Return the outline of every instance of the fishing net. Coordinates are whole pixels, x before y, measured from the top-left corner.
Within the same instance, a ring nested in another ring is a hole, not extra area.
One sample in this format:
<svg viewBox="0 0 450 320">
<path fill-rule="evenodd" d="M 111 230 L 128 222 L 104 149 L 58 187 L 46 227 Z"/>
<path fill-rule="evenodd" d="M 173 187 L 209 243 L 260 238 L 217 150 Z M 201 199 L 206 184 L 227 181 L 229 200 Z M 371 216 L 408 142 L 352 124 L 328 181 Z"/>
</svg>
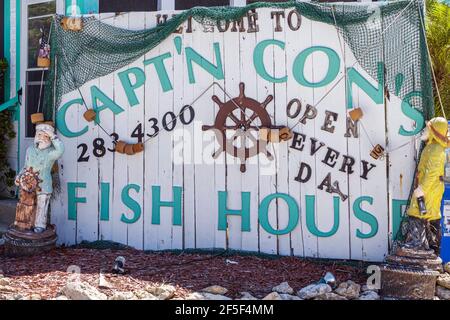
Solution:
<svg viewBox="0 0 450 320">
<path fill-rule="evenodd" d="M 184 11 L 151 29 L 136 31 L 126 30 L 112 26 L 93 17 L 82 17 L 83 28 L 80 32 L 66 31 L 60 26 L 61 16 L 56 16 L 51 28 L 51 64 L 46 83 L 43 111 L 47 119 L 52 119 L 56 108 L 59 104 L 63 95 L 80 87 L 88 81 L 111 73 L 133 62 L 163 41 L 190 17 L 203 24 L 213 25 L 227 21 L 238 21 L 251 11 L 260 8 L 274 8 L 283 9 L 294 8 L 302 15 L 314 21 L 319 21 L 336 26 L 341 35 L 352 51 L 358 62 L 374 79 L 378 79 L 380 60 L 384 65 L 385 85 L 388 92 L 393 93 L 402 99 L 408 94 L 414 91 L 421 91 L 421 99 L 411 100 L 412 107 L 423 113 L 426 120 L 434 114 L 430 68 L 424 35 L 422 30 L 423 4 L 420 0 L 404 1 L 369 3 L 330 3 L 296 2 L 273 3 L 259 2 L 242 7 L 197 7 Z"/>
</svg>

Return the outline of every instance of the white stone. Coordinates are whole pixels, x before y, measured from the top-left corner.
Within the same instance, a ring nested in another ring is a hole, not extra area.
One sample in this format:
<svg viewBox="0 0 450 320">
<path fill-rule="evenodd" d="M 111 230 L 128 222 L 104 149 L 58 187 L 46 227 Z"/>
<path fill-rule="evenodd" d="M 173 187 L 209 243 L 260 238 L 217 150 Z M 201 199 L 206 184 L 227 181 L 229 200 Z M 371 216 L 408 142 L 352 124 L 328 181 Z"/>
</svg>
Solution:
<svg viewBox="0 0 450 320">
<path fill-rule="evenodd" d="M 232 300 L 231 298 L 221 295 L 217 294 L 213 294 L 205 292 L 202 292 L 201 294 L 205 299 L 206 300 Z"/>
<path fill-rule="evenodd" d="M 241 296 L 242 295 L 240 299 L 238 300 L 258 300 L 258 299 L 248 292 L 240 292 Z"/>
<path fill-rule="evenodd" d="M 214 285 L 202 289 L 201 291 L 213 294 L 223 295 L 227 293 L 228 291 L 229 290 L 225 288 L 218 285 Z"/>
<path fill-rule="evenodd" d="M 450 274 L 446 273 L 442 273 L 444 274 L 440 274 L 437 279 L 437 284 L 448 289 L 450 289 Z"/>
<path fill-rule="evenodd" d="M 327 292 L 329 293 L 325 293 L 316 297 L 314 300 L 347 300 L 346 298 L 342 296 L 332 292 Z"/>
<path fill-rule="evenodd" d="M 0 275 L 0 286 L 9 286 L 11 282 L 11 280 L 10 279 L 6 277 L 1 277 Z"/>
<path fill-rule="evenodd" d="M 448 273 L 450 273 L 450 262 L 447 262 L 444 266 L 444 270 Z"/>
<path fill-rule="evenodd" d="M 341 283 L 335 291 L 335 293 L 336 293 L 347 298 L 348 299 L 355 299 L 359 297 L 360 291 L 361 286 L 350 280 L 349 279 L 348 281 Z"/>
<path fill-rule="evenodd" d="M 262 300 L 283 300 L 279 293 L 277 292 L 272 292 L 270 293 L 263 298 Z"/>
<path fill-rule="evenodd" d="M 31 294 L 29 297 L 30 300 L 42 300 L 42 297 L 38 294 Z"/>
<path fill-rule="evenodd" d="M 167 300 L 172 298 L 175 294 L 176 289 L 174 286 L 170 285 L 163 284 L 161 285 L 150 285 L 146 286 L 145 290 L 160 300 Z"/>
<path fill-rule="evenodd" d="M 281 294 L 292 294 L 294 293 L 294 289 L 293 288 L 289 286 L 288 282 L 283 282 L 278 285 L 272 288 L 272 291 L 277 292 Z"/>
<path fill-rule="evenodd" d="M 201 293 L 197 292 L 194 292 L 192 293 L 187 296 L 186 296 L 185 300 L 205 300 L 205 298 Z"/>
<path fill-rule="evenodd" d="M 280 295 L 283 301 L 284 300 L 304 300 L 299 297 L 294 295 L 286 294 L 280 294 Z"/>
<path fill-rule="evenodd" d="M 66 296 L 62 295 L 60 295 L 56 297 L 50 300 L 69 300 Z"/>
<path fill-rule="evenodd" d="M 10 287 L 12 286 L 6 285 L 0 285 L 0 292 L 6 293 L 9 292 L 13 292 L 15 291 L 14 288 Z"/>
<path fill-rule="evenodd" d="M 87 283 L 79 281 L 69 282 L 62 290 L 62 293 L 71 300 L 107 300 L 107 296 L 94 287 Z"/>
<path fill-rule="evenodd" d="M 143 300 L 158 300 L 158 297 L 157 297 L 145 290 L 136 290 L 138 291 L 133 291 L 133 293 L 138 299 Z M 165 296 L 164 294 L 159 296 L 162 298 L 166 297 Z M 163 300 L 165 299 L 160 299 Z"/>
<path fill-rule="evenodd" d="M 111 283 L 108 282 L 102 273 L 100 273 L 99 278 L 99 282 L 98 287 L 101 288 L 107 289 L 111 289 L 112 287 Z"/>
<path fill-rule="evenodd" d="M 332 291 L 332 288 L 327 284 L 322 283 L 318 284 L 314 284 L 308 285 L 309 286 L 303 288 L 297 292 L 297 296 L 298 296 L 302 299 L 312 299 L 318 296 Z"/>
<path fill-rule="evenodd" d="M 365 291 L 359 296 L 358 300 L 379 300 L 380 298 L 377 292 L 373 291 Z"/>
<path fill-rule="evenodd" d="M 374 285 L 369 286 L 367 285 L 362 285 L 361 288 L 361 292 L 372 291 L 378 292 L 378 288 L 377 290 Z"/>
<path fill-rule="evenodd" d="M 107 299 L 111 300 L 136 300 L 137 298 L 133 292 L 121 292 L 117 291 L 119 292 L 114 292 L 114 294 Z"/>
<path fill-rule="evenodd" d="M 450 300 L 450 290 L 440 286 L 436 286 L 436 296 L 437 296 L 442 300 Z"/>
</svg>

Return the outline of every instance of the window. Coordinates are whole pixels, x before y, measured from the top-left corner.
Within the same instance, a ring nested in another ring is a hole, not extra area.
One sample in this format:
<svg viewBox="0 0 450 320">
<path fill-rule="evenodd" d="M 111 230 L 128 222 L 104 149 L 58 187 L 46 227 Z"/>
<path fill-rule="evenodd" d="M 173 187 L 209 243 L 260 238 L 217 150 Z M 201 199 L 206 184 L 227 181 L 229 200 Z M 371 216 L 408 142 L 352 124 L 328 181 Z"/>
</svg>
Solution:
<svg viewBox="0 0 450 320">
<path fill-rule="evenodd" d="M 28 68 L 37 68 L 37 58 L 39 47 L 39 41 L 41 34 L 41 30 L 48 35 L 50 28 L 51 22 L 56 11 L 56 1 L 48 1 L 44 2 L 31 4 L 28 7 Z"/>
<path fill-rule="evenodd" d="M 27 68 L 26 72 L 25 95 L 25 137 L 33 137 L 35 133 L 35 129 L 30 119 L 30 115 L 37 112 L 39 105 L 42 111 L 43 91 L 45 84 L 46 68 L 39 68 L 37 65 L 37 59 L 40 45 L 39 41 L 43 32 L 48 36 L 53 17 L 56 12 L 56 0 L 29 0 L 26 7 L 27 37 L 27 47 L 26 54 L 27 60 L 26 64 Z M 43 86 L 41 94 L 41 81 Z"/>
<path fill-rule="evenodd" d="M 125 0 L 127 1 L 121 0 L 99 0 L 99 13 L 114 12 L 122 12 L 143 11 L 157 11 L 157 0 Z"/>
<path fill-rule="evenodd" d="M 184 10 L 189 9 L 196 6 L 205 6 L 209 7 L 214 6 L 229 6 L 231 1 L 227 0 L 175 0 L 175 9 L 178 10 Z"/>
</svg>

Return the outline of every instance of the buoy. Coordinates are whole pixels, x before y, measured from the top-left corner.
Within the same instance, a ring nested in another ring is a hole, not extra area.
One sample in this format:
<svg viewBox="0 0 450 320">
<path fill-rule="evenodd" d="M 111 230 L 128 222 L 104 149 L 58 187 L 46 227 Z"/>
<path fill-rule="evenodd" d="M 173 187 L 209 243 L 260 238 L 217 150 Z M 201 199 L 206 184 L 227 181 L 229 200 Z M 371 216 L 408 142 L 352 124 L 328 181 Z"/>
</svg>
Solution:
<svg viewBox="0 0 450 320">
<path fill-rule="evenodd" d="M 127 155 L 134 155 L 135 153 L 133 149 L 133 145 L 131 144 L 126 144 L 124 150 Z"/>
<path fill-rule="evenodd" d="M 135 143 L 137 144 L 133 144 L 133 149 L 134 153 L 138 153 L 143 151 L 144 149 L 144 144 L 142 143 Z"/>
<path fill-rule="evenodd" d="M 357 121 L 362 118 L 363 114 L 362 109 L 360 108 L 356 108 L 352 110 L 349 113 L 350 118 L 354 121 Z"/>
<path fill-rule="evenodd" d="M 38 57 L 37 60 L 37 66 L 40 68 L 46 68 L 50 67 L 51 62 L 49 58 L 43 57 Z"/>
<path fill-rule="evenodd" d="M 115 150 L 120 153 L 125 153 L 125 148 L 127 144 L 123 141 L 117 141 L 116 144 Z"/>
<path fill-rule="evenodd" d="M 30 119 L 31 117 L 31 122 L 34 124 L 36 124 L 44 121 L 44 117 L 43 113 L 33 113 L 35 114 L 31 114 Z"/>
<path fill-rule="evenodd" d="M 279 130 L 279 140 L 283 141 L 287 141 L 291 139 L 293 136 L 292 131 L 291 129 L 287 127 L 284 127 Z"/>
<path fill-rule="evenodd" d="M 77 17 L 65 17 L 61 19 L 61 26 L 64 30 L 68 31 L 68 30 L 77 32 L 81 30 L 82 30 L 82 22 L 81 18 Z"/>
<path fill-rule="evenodd" d="M 85 113 L 84 111 L 83 117 L 89 122 L 93 121 L 96 117 L 96 111 L 92 109 L 88 109 Z"/>
</svg>

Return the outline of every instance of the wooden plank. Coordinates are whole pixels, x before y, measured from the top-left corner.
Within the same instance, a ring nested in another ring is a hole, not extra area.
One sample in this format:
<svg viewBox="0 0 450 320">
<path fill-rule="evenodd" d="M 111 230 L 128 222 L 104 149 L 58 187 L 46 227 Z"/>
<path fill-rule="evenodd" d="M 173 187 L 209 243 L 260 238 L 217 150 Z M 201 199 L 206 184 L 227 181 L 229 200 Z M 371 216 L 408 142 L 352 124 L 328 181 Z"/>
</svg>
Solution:
<svg viewBox="0 0 450 320">
<path fill-rule="evenodd" d="M 112 240 L 123 244 L 127 244 L 128 235 L 126 223 L 121 221 L 122 214 L 126 214 L 127 218 L 132 215 L 131 210 L 124 205 L 122 201 L 122 190 L 128 183 L 128 155 L 116 152 L 115 154 L 113 175 L 114 179 L 112 193 L 113 197 L 112 204 L 112 222 L 113 235 Z M 128 141 L 130 138 L 127 124 L 128 112 L 123 112 L 115 116 L 114 120 L 115 122 L 115 133 L 119 136 L 119 140 Z M 125 69 L 125 68 L 115 71 L 113 99 L 119 106 L 126 109 L 128 104 L 126 96 L 118 78 L 116 77 L 117 73 Z M 114 26 L 122 28 L 128 28 L 129 19 L 127 14 L 116 16 L 113 20 Z"/>
<path fill-rule="evenodd" d="M 264 253 L 277 254 L 278 250 L 277 236 L 269 233 L 265 229 L 260 226 L 259 229 L 259 239 L 260 251 Z M 261 201 L 267 196 L 273 193 L 276 193 L 276 175 L 264 175 L 260 174 L 259 179 L 259 201 Z M 273 95 L 273 83 L 258 77 L 257 82 L 257 95 L 256 100 L 262 102 L 266 99 L 268 95 Z M 259 31 L 257 34 L 257 42 L 264 40 L 273 38 L 273 26 L 269 23 L 259 23 Z M 273 45 L 266 48 L 263 59 L 267 71 L 270 75 L 274 73 L 274 65 L 273 61 L 274 53 Z M 276 206 L 272 202 L 268 210 L 268 220 L 271 226 L 277 226 L 277 213 Z M 270 9 L 266 9 L 258 11 L 260 21 L 271 21 L 270 13 Z M 275 108 L 272 101 L 265 109 L 273 116 Z M 258 156 L 260 163 L 267 163 L 267 156 L 260 153 Z"/>
<path fill-rule="evenodd" d="M 339 81 L 344 75 L 345 69 L 343 41 L 339 42 L 338 34 L 336 28 L 332 25 L 315 21 L 312 42 L 312 46 L 323 46 L 331 49 L 338 55 L 340 62 L 339 71 L 335 79 L 328 84 L 314 89 L 314 106 L 323 98 L 323 100 L 316 106 L 318 113 L 315 123 L 315 138 L 326 144 L 316 154 L 315 160 L 316 172 L 316 186 L 320 185 L 329 173 L 331 173 L 331 184 L 338 182 L 345 196 L 348 182 L 346 173 L 340 171 L 343 158 L 347 153 L 347 145 L 344 137 L 346 128 L 345 121 L 346 111 L 345 94 L 345 81 Z M 334 198 L 340 196 L 335 193 L 328 193 L 325 186 L 322 190 L 316 189 L 316 210 L 315 214 L 317 228 L 322 232 L 330 232 L 337 225 L 336 233 L 318 239 L 318 251 L 319 257 L 338 258 L 345 259 L 349 258 L 349 243 L 348 238 L 349 212 L 348 199 L 339 198 L 339 208 L 334 207 Z M 324 53 L 317 51 L 310 55 L 313 71 L 312 82 L 319 82 L 324 78 L 329 69 L 329 63 L 323 62 L 328 60 Z M 328 127 L 334 126 L 334 133 L 323 130 L 326 119 L 326 111 L 337 113 L 337 122 L 331 118 L 331 123 Z M 333 148 L 331 155 L 337 159 L 327 161 L 332 164 L 327 166 L 326 154 L 330 152 L 329 148 Z M 334 211 L 339 209 L 339 222 L 334 219 Z M 339 242 L 339 246 L 334 245 Z"/>
<path fill-rule="evenodd" d="M 183 248 L 196 248 L 196 225 L 195 180 L 195 172 L 196 168 L 194 164 L 194 127 L 198 123 L 197 114 L 201 112 L 202 106 L 199 102 L 193 103 L 195 98 L 194 93 L 194 87 L 189 82 L 189 76 L 185 68 L 182 75 L 183 85 L 182 93 L 184 104 L 191 104 L 195 112 L 195 117 L 194 122 L 186 126 L 183 135 L 183 206 L 184 210 L 183 215 Z M 193 45 L 193 33 L 184 32 L 182 40 L 183 46 L 185 48 Z M 182 65 L 186 68 L 186 61 L 185 50 L 182 50 Z M 183 25 L 183 30 L 186 30 L 188 24 L 186 21 Z"/>
<path fill-rule="evenodd" d="M 287 142 L 271 144 L 270 151 L 275 154 L 276 192 L 278 193 L 289 194 L 289 184 L 296 181 L 289 182 L 288 146 Z M 286 125 L 288 119 L 286 114 L 287 96 L 287 85 L 284 83 L 276 83 L 273 85 L 274 95 L 274 102 L 275 107 L 273 117 L 275 124 L 282 126 Z M 286 56 L 286 52 L 280 49 L 274 49 L 273 61 L 275 77 L 280 78 L 288 74 Z M 275 202 L 277 213 L 277 230 L 284 230 L 288 225 L 290 217 L 289 212 L 289 208 L 284 200 L 278 199 Z M 288 26 L 287 19 L 280 19 L 280 24 L 282 31 L 277 32 L 276 29 L 277 24 L 275 19 L 272 20 L 273 38 L 286 44 Z M 278 253 L 284 255 L 290 255 L 292 251 L 291 240 L 291 233 L 278 236 Z M 286 18 L 290 10 L 284 10 Z"/>
<path fill-rule="evenodd" d="M 128 225 L 128 235 L 127 244 L 135 248 L 140 249 L 144 249 L 143 232 L 144 225 L 143 220 L 144 211 L 142 211 L 144 199 L 143 187 L 144 185 L 144 153 L 141 152 L 134 155 L 128 156 L 128 183 L 139 186 L 140 192 L 131 191 L 129 196 L 138 202 L 141 208 L 141 215 L 137 221 Z M 144 116 L 145 102 L 144 94 L 145 88 L 142 86 L 134 90 L 139 104 L 132 106 L 128 103 L 126 105 L 128 117 L 127 121 L 129 141 L 131 143 L 145 142 L 145 129 L 143 124 L 146 120 Z M 128 14 L 129 21 L 128 28 L 132 30 L 142 30 L 145 26 L 145 13 L 141 12 L 132 12 Z M 140 137 L 131 137 L 131 135 L 139 125 L 140 125 L 144 136 Z M 127 68 L 138 68 L 142 69 L 142 59 L 139 59 L 135 62 L 130 64 Z M 134 76 L 129 77 L 135 81 Z"/>
<path fill-rule="evenodd" d="M 152 202 L 153 198 L 152 189 L 153 186 L 159 186 L 159 163 L 158 159 L 159 145 L 159 137 L 157 136 L 146 141 L 144 152 L 144 165 L 145 169 L 144 190 L 144 248 L 147 250 L 154 250 L 158 249 L 158 230 L 159 226 L 152 224 Z M 144 127 L 146 135 L 145 139 L 149 139 L 148 134 L 152 135 L 156 132 L 152 127 L 156 119 L 158 119 L 159 105 L 159 83 L 156 81 L 146 81 L 145 86 L 145 95 L 146 103 L 144 111 L 145 115 Z M 146 28 L 150 28 L 156 26 L 156 13 L 145 13 Z M 147 78 L 150 79 L 157 77 L 156 72 L 153 66 L 146 66 L 144 69 Z M 158 46 L 145 54 L 145 60 L 158 56 L 161 53 Z"/>
<path fill-rule="evenodd" d="M 259 249 L 258 237 L 259 231 L 258 213 L 259 193 L 258 181 L 260 173 L 260 164 L 258 156 L 254 156 L 246 160 L 246 169 L 245 173 L 240 173 L 241 185 L 241 191 L 250 193 L 250 232 L 242 232 L 241 239 L 241 249 L 244 250 L 257 252 Z M 253 66 L 253 57 L 252 53 L 257 43 L 257 33 L 242 32 L 240 35 L 240 60 L 241 80 L 245 85 L 245 95 L 250 98 L 262 102 L 257 99 L 257 75 Z M 256 131 L 249 131 L 255 139 L 259 139 L 259 133 Z M 250 118 L 254 112 L 250 110 L 245 110 L 246 118 Z M 246 138 L 246 147 L 249 148 L 255 144 Z M 262 123 L 256 118 L 252 123 L 253 126 L 258 126 Z M 233 113 L 239 118 L 242 110 L 238 109 Z M 245 20 L 246 28 L 248 29 L 247 19 Z M 238 87 L 237 83 L 233 86 Z M 239 162 L 237 168 L 239 169 Z"/>
<path fill-rule="evenodd" d="M 289 195 L 295 199 L 299 207 L 299 221 L 296 227 L 291 233 L 291 244 L 293 256 L 305 256 L 303 236 L 306 232 L 305 209 L 305 204 L 302 184 L 294 180 L 298 175 L 301 163 L 306 156 L 304 156 L 305 151 L 301 152 L 290 147 L 292 144 L 292 139 L 287 143 L 288 147 L 288 181 Z M 299 30 L 295 31 L 288 28 L 284 27 L 286 40 L 285 55 L 286 53 L 286 69 L 288 73 L 293 69 L 293 65 L 298 53 L 305 49 L 308 44 L 305 40 L 310 39 L 310 21 L 307 21 L 305 27 L 305 20 L 303 20 Z M 293 100 L 296 99 L 300 102 L 301 108 L 305 109 L 306 105 L 306 101 L 303 95 L 303 92 L 299 92 L 297 82 L 288 80 L 286 84 L 286 104 L 283 108 L 278 108 L 287 116 L 287 104 L 293 101 L 291 107 L 294 113 L 299 104 Z M 296 132 L 301 132 L 302 128 L 297 115 L 295 118 L 287 117 L 286 124 Z"/>
<path fill-rule="evenodd" d="M 226 248 L 226 230 L 219 230 L 217 215 L 218 202 L 217 191 L 226 191 L 226 172 L 225 155 L 221 154 L 214 162 L 215 170 L 215 184 L 214 191 L 210 191 L 212 203 L 211 221 L 213 221 L 214 235 L 214 248 Z M 219 42 L 220 50 L 223 64 L 225 60 L 225 46 L 227 45 L 225 42 L 225 34 L 220 32 L 215 27 L 213 37 L 214 42 Z M 223 102 L 227 100 L 224 92 L 215 85 L 210 92 L 220 97 Z M 219 106 L 213 103 L 213 114 L 216 115 L 219 110 Z M 214 79 L 223 88 L 225 88 L 225 79 L 221 80 Z M 214 150 L 218 150 L 219 146 L 217 139 L 214 139 Z M 225 69 L 224 71 L 224 77 L 225 75 Z M 223 65 L 224 69 L 225 65 Z"/>
<path fill-rule="evenodd" d="M 99 222 L 99 240 L 112 240 L 113 236 L 112 204 L 113 200 L 112 192 L 114 189 L 114 177 L 112 174 L 114 167 L 115 153 L 109 150 L 114 150 L 114 145 L 109 134 L 113 134 L 115 129 L 114 113 L 110 112 L 103 112 L 101 116 L 102 125 L 106 132 L 98 128 L 98 137 L 104 140 L 106 149 L 105 156 L 98 158 L 99 182 L 98 188 L 99 198 L 99 203 L 98 208 L 100 217 Z M 113 97 L 114 77 L 114 72 L 99 79 L 99 89 L 109 97 Z M 110 193 L 105 204 L 101 203 L 102 193 L 101 183 L 108 184 Z M 104 23 L 113 24 L 113 14 L 101 14 L 100 17 Z M 105 215 L 102 220 L 101 214 L 102 210 L 106 210 L 106 204 L 109 208 L 109 215 L 107 221 Z M 104 204 L 105 208 L 101 208 Z"/>
<path fill-rule="evenodd" d="M 212 213 L 217 211 L 217 205 L 214 206 L 214 200 L 205 201 L 205 195 L 210 194 L 211 190 L 215 190 L 215 169 L 213 157 L 215 136 L 211 130 L 201 132 L 200 125 L 195 128 L 194 136 L 202 137 L 202 141 L 195 139 L 194 156 L 198 156 L 200 161 L 196 161 L 195 166 L 195 199 L 196 221 L 196 246 L 199 248 L 213 248 L 215 245 L 214 241 L 216 226 L 216 220 Z M 207 27 L 193 21 L 193 39 L 192 48 L 209 61 L 215 64 L 217 60 L 213 46 L 213 42 L 214 36 L 213 32 L 202 32 Z M 211 98 L 211 89 L 196 102 L 196 110 L 199 110 L 196 115 L 196 120 L 203 125 L 209 125 L 213 124 L 215 119 L 214 108 L 214 103 Z M 193 72 L 195 77 L 194 92 L 194 98 L 199 97 L 207 87 L 211 85 L 214 81 L 214 77 L 193 62 Z"/>
<path fill-rule="evenodd" d="M 228 101 L 232 98 L 239 96 L 239 83 L 245 80 L 245 75 L 243 75 L 241 70 L 242 66 L 242 57 L 241 53 L 243 49 L 241 48 L 243 35 L 239 32 L 233 32 L 229 31 L 224 34 L 224 40 L 226 44 L 224 50 L 225 87 L 227 94 L 223 101 Z M 242 185 L 240 167 L 240 161 L 236 158 L 229 154 L 225 154 L 226 172 L 227 210 L 242 210 Z M 237 215 L 227 215 L 227 249 L 240 250 L 242 247 L 242 217 Z M 227 134 L 228 138 L 235 133 L 230 130 Z M 229 119 L 227 124 L 231 123 Z"/>
<path fill-rule="evenodd" d="M 51 223 L 55 224 L 58 237 L 58 244 L 64 245 L 73 244 L 76 242 L 77 220 L 69 220 L 68 183 L 72 183 L 77 181 L 77 138 L 67 138 L 58 132 L 58 136 L 64 144 L 65 152 L 62 158 L 58 160 L 60 185 L 61 189 L 59 194 L 52 199 L 50 216 L 51 218 Z M 72 130 L 79 130 L 79 113 L 85 108 L 79 104 L 68 109 L 66 115 L 66 121 L 70 124 L 69 128 Z M 78 92 L 72 91 L 62 97 L 60 106 L 62 106 L 70 100 L 78 98 Z"/>
<path fill-rule="evenodd" d="M 318 183 L 318 179 L 315 165 L 315 156 L 310 156 L 309 152 L 310 148 L 310 138 L 315 137 L 318 125 L 317 120 L 313 119 L 311 120 L 307 120 L 305 124 L 299 123 L 298 128 L 299 132 L 304 134 L 306 138 L 305 146 L 302 152 L 302 161 L 311 166 L 311 174 L 310 183 L 301 183 L 301 192 L 302 196 L 300 204 L 302 220 L 301 221 L 304 227 L 303 231 L 304 255 L 310 257 L 318 257 L 318 239 L 306 226 L 306 196 L 315 196 Z M 314 29 L 314 25 L 312 21 L 302 16 L 302 24 L 298 37 L 299 47 L 296 48 L 297 52 L 301 52 L 301 50 L 311 47 L 312 43 Z M 300 85 L 297 88 L 297 92 L 299 92 L 302 98 L 302 112 L 300 116 L 305 112 L 308 104 L 314 105 L 314 92 L 312 88 L 308 88 Z M 312 64 L 306 64 L 304 70 L 304 76 L 311 79 L 313 72 Z M 317 213 L 317 202 L 316 200 L 314 209 Z M 300 117 L 296 120 L 299 121 Z"/>
</svg>

